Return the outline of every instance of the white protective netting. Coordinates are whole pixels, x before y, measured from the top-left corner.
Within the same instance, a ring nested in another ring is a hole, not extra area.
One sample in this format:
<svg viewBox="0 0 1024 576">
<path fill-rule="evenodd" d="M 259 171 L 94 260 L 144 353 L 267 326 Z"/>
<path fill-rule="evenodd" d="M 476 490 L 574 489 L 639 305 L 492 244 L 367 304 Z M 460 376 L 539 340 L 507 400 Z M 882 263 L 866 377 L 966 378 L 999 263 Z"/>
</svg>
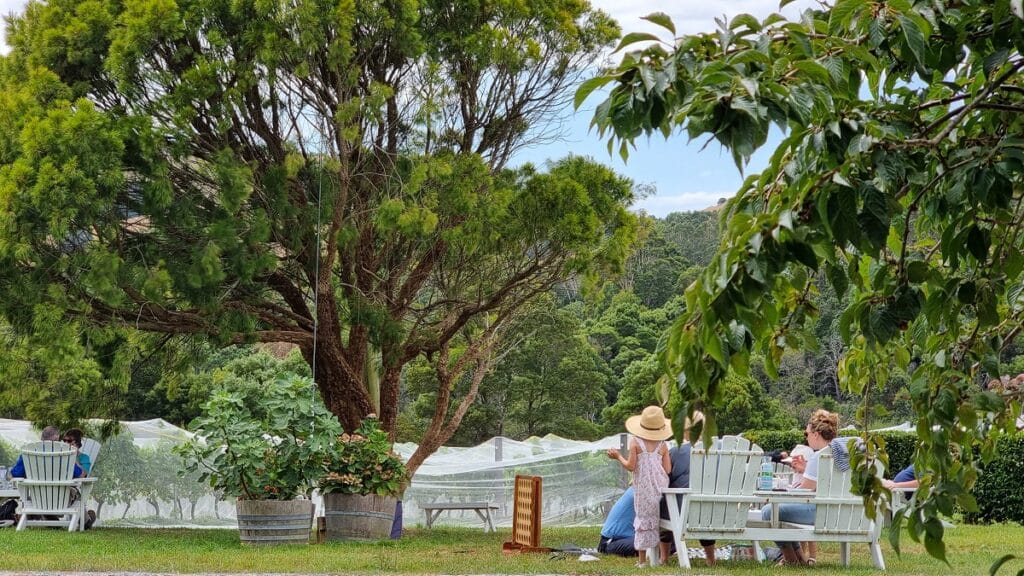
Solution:
<svg viewBox="0 0 1024 576">
<path fill-rule="evenodd" d="M 605 449 L 621 446 L 623 434 L 592 442 L 573 441 L 551 435 L 522 441 L 496 437 L 475 447 L 443 447 L 421 465 L 403 499 L 404 526 L 426 524 L 421 505 L 433 502 L 489 502 L 498 508 L 494 521 L 497 526 L 510 526 L 514 477 L 519 474 L 543 477 L 543 525 L 600 525 L 608 510 L 628 484 L 628 476 L 617 462 L 606 458 Z M 234 526 L 234 503 L 218 498 L 194 477 L 180 476 L 181 460 L 170 450 L 192 434 L 157 418 L 140 422 L 122 422 L 125 433 L 104 441 L 92 474 L 98 478 L 89 507 L 98 511 L 101 524 L 144 526 Z M 0 419 L 0 440 L 15 449 L 39 439 L 40 432 L 24 421 Z M 444 512 L 437 524 L 480 526 L 481 522 L 473 511 Z M 394 447 L 405 460 L 410 457 L 417 446 L 405 442 Z"/>
</svg>

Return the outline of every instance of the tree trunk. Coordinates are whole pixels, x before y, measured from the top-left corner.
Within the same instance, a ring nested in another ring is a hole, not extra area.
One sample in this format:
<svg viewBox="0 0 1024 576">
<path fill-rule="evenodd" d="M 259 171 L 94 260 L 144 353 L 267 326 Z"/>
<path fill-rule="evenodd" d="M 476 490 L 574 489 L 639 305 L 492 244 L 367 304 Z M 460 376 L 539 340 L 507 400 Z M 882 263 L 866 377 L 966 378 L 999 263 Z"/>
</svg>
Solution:
<svg viewBox="0 0 1024 576">
<path fill-rule="evenodd" d="M 394 442 L 396 433 L 399 401 L 401 369 L 401 366 L 388 366 L 384 370 L 380 385 L 381 389 L 381 409 L 379 413 L 382 429 L 386 430 Z"/>
<path fill-rule="evenodd" d="M 346 432 L 353 432 L 368 414 L 374 413 L 371 399 L 362 381 L 362 372 L 350 369 L 344 357 L 339 341 L 321 341 L 317 345 L 315 363 L 312 348 L 303 348 L 303 354 L 314 373 L 317 385 L 325 405 L 336 416 Z"/>
</svg>

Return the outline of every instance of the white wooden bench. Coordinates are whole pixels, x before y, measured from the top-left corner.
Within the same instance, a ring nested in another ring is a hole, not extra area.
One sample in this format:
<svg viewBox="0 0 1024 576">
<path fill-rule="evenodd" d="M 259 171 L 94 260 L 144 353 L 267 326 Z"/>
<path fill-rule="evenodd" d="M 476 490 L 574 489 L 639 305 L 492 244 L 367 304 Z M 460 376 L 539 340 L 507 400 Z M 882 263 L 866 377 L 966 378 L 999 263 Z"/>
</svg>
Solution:
<svg viewBox="0 0 1024 576">
<path fill-rule="evenodd" d="M 480 517 L 484 524 L 484 528 L 485 532 L 495 532 L 491 514 L 492 510 L 496 511 L 498 507 L 487 502 L 444 502 L 446 503 L 434 502 L 436 503 L 425 504 L 420 506 L 426 516 L 426 526 L 428 529 L 432 527 L 434 522 L 440 515 L 443 511 L 460 510 L 472 510 Z"/>
<path fill-rule="evenodd" d="M 859 542 L 869 544 L 875 568 L 885 570 L 879 539 L 882 522 L 868 519 L 865 513 L 863 499 L 850 493 L 851 471 L 839 472 L 833 467 L 831 449 L 825 447 L 820 456 L 817 490 L 811 494 L 759 492 L 754 491 L 761 455 L 760 448 L 736 437 L 724 437 L 720 448 L 706 451 L 698 444 L 691 453 L 691 489 L 663 489 L 668 502 L 670 520 L 660 522 L 663 528 L 672 530 L 677 550 L 687 550 L 685 539 L 716 539 L 762 541 L 831 541 L 840 543 L 841 562 L 848 567 L 850 559 L 849 544 Z M 779 522 L 777 516 L 771 521 L 747 518 L 752 506 L 759 508 L 765 504 L 782 502 L 815 504 L 815 525 L 803 525 Z M 678 554 L 680 566 L 690 568 L 687 554 Z"/>
</svg>

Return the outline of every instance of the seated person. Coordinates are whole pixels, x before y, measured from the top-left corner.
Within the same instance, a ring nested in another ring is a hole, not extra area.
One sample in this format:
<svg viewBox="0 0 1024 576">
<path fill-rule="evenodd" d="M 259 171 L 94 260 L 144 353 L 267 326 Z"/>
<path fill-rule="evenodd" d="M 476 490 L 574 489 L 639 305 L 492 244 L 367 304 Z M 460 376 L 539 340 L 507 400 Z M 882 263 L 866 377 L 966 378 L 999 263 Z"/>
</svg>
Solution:
<svg viewBox="0 0 1024 576">
<path fill-rule="evenodd" d="M 832 443 L 834 452 L 839 447 L 843 452 L 834 456 L 834 465 L 840 469 L 844 465 L 849 468 L 849 456 L 845 452 L 845 446 L 841 446 L 841 442 L 834 442 L 838 432 L 838 415 L 824 410 L 817 410 L 811 417 L 806 427 L 807 443 L 815 452 L 807 462 L 803 474 L 803 478 L 797 487 L 802 489 L 817 490 L 818 466 L 821 451 Z M 782 522 L 798 524 L 813 525 L 815 520 L 815 504 L 779 504 L 778 518 Z M 791 564 L 807 564 L 800 546 L 798 542 L 777 542 L 783 554 L 783 562 Z M 769 521 L 772 515 L 772 505 L 767 505 L 762 510 L 762 520 Z"/>
<path fill-rule="evenodd" d="M 883 480 L 882 483 L 884 487 L 890 490 L 904 488 L 917 488 L 919 485 L 919 481 L 915 474 L 914 465 L 912 464 L 896 474 L 892 480 Z"/>
<path fill-rule="evenodd" d="M 790 451 L 788 457 L 783 459 L 782 462 L 789 465 L 794 472 L 788 488 L 798 488 L 802 484 L 808 460 L 812 458 L 815 451 L 808 446 L 803 444 L 799 444 Z M 808 564 L 812 565 L 816 563 L 817 550 L 817 543 L 812 541 L 801 542 L 801 551 Z"/>
<path fill-rule="evenodd" d="M 73 447 L 77 452 L 77 458 L 78 466 L 81 470 L 81 475 L 78 474 L 79 471 L 76 467 L 76 478 L 88 476 L 91 470 L 91 460 L 88 454 L 81 452 L 83 435 L 81 429 L 73 428 L 66 431 L 63 436 L 63 441 Z"/>
<path fill-rule="evenodd" d="M 631 485 L 622 495 L 612 508 L 602 527 L 598 548 L 598 552 L 630 557 L 638 554 L 634 546 L 635 531 L 633 526 L 635 517 L 634 496 L 634 489 Z"/>
<path fill-rule="evenodd" d="M 42 430 L 41 441 L 59 441 L 60 437 L 59 430 L 53 426 L 48 426 Z M 18 459 L 10 471 L 11 478 L 26 478 L 26 473 L 22 457 L 19 455 Z M 74 473 L 74 477 L 78 478 L 84 476 L 84 470 L 76 463 Z"/>
</svg>

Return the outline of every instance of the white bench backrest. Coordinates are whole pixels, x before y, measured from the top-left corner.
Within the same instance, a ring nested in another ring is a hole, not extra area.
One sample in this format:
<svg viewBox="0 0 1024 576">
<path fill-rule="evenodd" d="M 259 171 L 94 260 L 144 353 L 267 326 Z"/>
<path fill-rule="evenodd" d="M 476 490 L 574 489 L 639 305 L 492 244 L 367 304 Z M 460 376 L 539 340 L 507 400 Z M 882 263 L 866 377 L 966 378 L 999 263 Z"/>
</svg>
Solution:
<svg viewBox="0 0 1024 576">
<path fill-rule="evenodd" d="M 821 453 L 818 467 L 817 498 L 826 499 L 828 503 L 817 504 L 815 519 L 815 532 L 834 534 L 866 534 L 880 530 L 880 525 L 867 518 L 862 498 L 851 493 L 852 471 L 839 472 L 833 464 L 832 448 L 826 447 Z M 880 467 L 881 463 L 876 461 L 876 467 Z"/>
<path fill-rule="evenodd" d="M 70 507 L 76 458 L 74 448 L 62 442 L 44 441 L 23 446 L 22 457 L 25 468 L 27 480 L 45 481 L 49 484 L 32 484 L 28 486 L 28 496 L 34 508 L 58 510 Z"/>
<path fill-rule="evenodd" d="M 705 450 L 702 443 L 697 443 L 691 451 L 690 486 L 692 495 L 733 495 L 752 496 L 763 451 L 744 437 L 726 436 L 715 440 L 712 450 Z M 717 530 L 743 530 L 747 521 L 749 503 L 727 502 L 707 502 L 696 498 L 690 503 L 687 515 L 686 526 L 691 530 L 710 528 Z"/>
</svg>

